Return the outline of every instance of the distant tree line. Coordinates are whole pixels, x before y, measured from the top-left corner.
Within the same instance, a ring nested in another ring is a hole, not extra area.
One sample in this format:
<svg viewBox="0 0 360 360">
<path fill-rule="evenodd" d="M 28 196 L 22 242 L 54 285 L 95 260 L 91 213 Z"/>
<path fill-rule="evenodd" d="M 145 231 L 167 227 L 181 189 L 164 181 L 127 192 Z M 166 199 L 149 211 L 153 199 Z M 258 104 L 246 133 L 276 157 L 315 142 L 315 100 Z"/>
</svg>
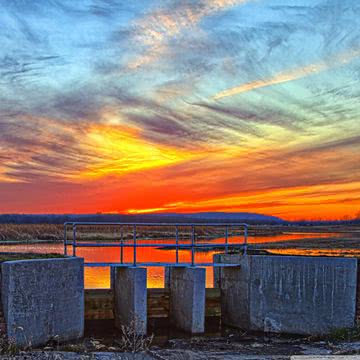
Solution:
<svg viewBox="0 0 360 360">
<path fill-rule="evenodd" d="M 202 223 L 206 222 L 217 223 L 232 223 L 245 222 L 251 224 L 276 224 L 283 223 L 283 219 L 275 220 L 271 217 L 267 218 L 263 216 L 257 219 L 239 218 L 224 218 L 220 217 L 215 219 L 193 217 L 189 216 L 184 216 L 181 214 L 172 214 L 168 216 L 164 214 L 126 215 L 122 214 L 0 214 L 0 223 L 25 224 L 62 224 L 66 222 L 135 222 L 142 223 L 146 222 L 177 223 Z"/>
<path fill-rule="evenodd" d="M 251 224 L 286 225 L 314 226 L 321 225 L 353 225 L 360 224 L 360 216 L 354 219 L 348 219 L 328 221 L 326 220 L 317 220 L 285 221 L 279 218 L 259 214 L 247 213 L 219 213 L 219 217 L 214 213 L 206 213 L 202 218 L 200 213 L 193 216 L 192 218 L 192 214 L 148 214 L 136 215 L 114 214 L 105 214 L 99 213 L 97 214 L 0 214 L 0 223 L 23 224 L 62 224 L 65 222 L 137 222 L 141 223 L 146 222 L 181 223 L 202 223 L 206 222 L 219 223 L 244 222 Z"/>
</svg>

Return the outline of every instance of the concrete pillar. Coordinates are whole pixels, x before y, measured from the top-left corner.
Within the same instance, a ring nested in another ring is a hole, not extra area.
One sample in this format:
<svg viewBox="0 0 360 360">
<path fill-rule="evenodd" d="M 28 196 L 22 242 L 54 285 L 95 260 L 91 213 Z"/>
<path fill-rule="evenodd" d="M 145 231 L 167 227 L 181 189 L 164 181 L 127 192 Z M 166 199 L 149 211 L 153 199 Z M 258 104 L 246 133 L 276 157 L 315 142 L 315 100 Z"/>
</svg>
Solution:
<svg viewBox="0 0 360 360">
<path fill-rule="evenodd" d="M 219 282 L 221 287 L 221 322 L 222 324 L 244 329 L 250 329 L 250 257 L 242 257 L 238 256 L 239 266 L 231 267 L 224 267 L 221 269 Z"/>
<path fill-rule="evenodd" d="M 214 254 L 213 257 L 213 263 L 216 264 L 222 263 L 233 264 L 240 264 L 241 260 L 243 257 L 242 255 L 234 254 Z M 221 274 L 222 270 L 222 266 L 214 266 L 213 271 L 213 278 L 214 288 L 221 288 L 221 280 L 222 276 Z"/>
<path fill-rule="evenodd" d="M 165 267 L 164 272 L 164 288 L 170 288 L 170 283 L 171 283 L 170 279 L 171 273 L 171 267 Z"/>
<path fill-rule="evenodd" d="M 110 266 L 110 287 L 113 291 L 114 290 L 115 284 L 115 276 L 117 267 L 115 266 Z"/>
<path fill-rule="evenodd" d="M 220 276 L 221 269 L 222 268 L 218 266 L 214 266 L 213 269 L 213 287 L 215 288 L 219 288 L 221 287 L 220 282 L 221 274 Z M 213 257 L 213 263 L 221 263 L 222 261 L 222 254 L 214 254 Z"/>
<path fill-rule="evenodd" d="M 138 334 L 146 334 L 147 326 L 147 285 L 146 281 L 147 277 L 147 271 L 145 268 L 133 267 L 115 267 L 114 286 L 114 302 L 115 324 L 119 329 L 122 325 L 134 327 L 135 332 Z"/>
<path fill-rule="evenodd" d="M 176 327 L 186 332 L 194 334 L 204 332 L 205 316 L 205 269 L 196 267 L 172 267 L 169 269 L 170 273 L 170 320 Z"/>
</svg>

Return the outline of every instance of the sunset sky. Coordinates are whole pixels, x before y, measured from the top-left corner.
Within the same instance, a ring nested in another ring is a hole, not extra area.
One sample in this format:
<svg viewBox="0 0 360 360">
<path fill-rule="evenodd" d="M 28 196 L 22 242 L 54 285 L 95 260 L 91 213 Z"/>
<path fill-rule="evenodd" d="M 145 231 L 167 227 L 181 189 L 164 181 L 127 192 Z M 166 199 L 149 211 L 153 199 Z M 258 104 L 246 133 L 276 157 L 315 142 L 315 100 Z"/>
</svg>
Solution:
<svg viewBox="0 0 360 360">
<path fill-rule="evenodd" d="M 100 212 L 145 213 L 153 212 L 244 211 L 280 216 L 285 219 L 340 219 L 360 216 L 360 2 L 356 0 L 134 0 L 0 0 L 0 213 L 93 213 Z"/>
</svg>

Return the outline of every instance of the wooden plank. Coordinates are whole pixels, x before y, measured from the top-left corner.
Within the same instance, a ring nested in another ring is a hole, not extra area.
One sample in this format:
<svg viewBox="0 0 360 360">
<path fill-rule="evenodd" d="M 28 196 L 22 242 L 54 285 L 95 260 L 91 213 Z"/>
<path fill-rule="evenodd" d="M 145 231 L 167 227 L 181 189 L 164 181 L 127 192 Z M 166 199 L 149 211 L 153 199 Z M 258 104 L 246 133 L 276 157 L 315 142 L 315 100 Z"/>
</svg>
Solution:
<svg viewBox="0 0 360 360">
<path fill-rule="evenodd" d="M 205 316 L 208 317 L 217 317 L 221 316 L 220 294 L 220 289 L 216 288 L 207 288 L 206 290 L 205 311 Z"/>
<path fill-rule="evenodd" d="M 147 300 L 148 314 L 148 318 L 167 318 L 169 315 L 169 305 L 170 293 L 169 289 L 165 288 L 157 289 L 152 288 L 148 290 Z"/>
<path fill-rule="evenodd" d="M 108 289 L 94 289 L 90 290 L 85 290 L 85 320 L 100 319 L 114 319 L 113 306 L 114 308 L 114 302 L 112 290 Z M 170 290 L 168 289 L 152 288 L 148 290 L 147 302 L 148 312 L 148 318 L 167 318 L 169 315 Z M 217 317 L 221 315 L 220 298 L 220 289 L 206 289 L 206 317 Z"/>
<path fill-rule="evenodd" d="M 113 293 L 111 289 L 92 289 L 90 290 L 85 290 L 85 320 L 104 319 L 114 319 L 113 306 L 114 308 Z"/>
</svg>

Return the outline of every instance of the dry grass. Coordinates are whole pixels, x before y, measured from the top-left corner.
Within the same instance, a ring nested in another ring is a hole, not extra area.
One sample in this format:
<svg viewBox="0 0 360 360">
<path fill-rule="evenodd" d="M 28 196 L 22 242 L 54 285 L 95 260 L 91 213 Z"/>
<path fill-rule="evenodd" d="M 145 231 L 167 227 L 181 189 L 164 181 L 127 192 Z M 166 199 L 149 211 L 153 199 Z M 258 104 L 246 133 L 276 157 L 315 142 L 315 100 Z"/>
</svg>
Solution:
<svg viewBox="0 0 360 360">
<path fill-rule="evenodd" d="M 0 242 L 18 242 L 23 243 L 35 241 L 63 241 L 63 224 L 0 224 Z M 316 226 L 312 227 L 296 226 L 292 227 L 284 226 L 273 226 L 264 225 L 260 226 L 251 226 L 249 229 L 249 236 L 272 236 L 288 232 L 327 232 L 346 233 L 352 237 L 360 234 L 360 226 L 345 226 L 341 225 L 335 226 Z M 121 236 L 121 231 L 119 226 L 101 226 L 97 225 L 87 226 L 81 226 L 77 225 L 77 236 L 78 240 L 119 240 Z M 137 239 L 159 239 L 174 238 L 175 234 L 175 226 L 158 226 L 154 227 L 142 226 L 137 226 Z M 224 236 L 225 228 L 213 227 L 205 227 L 198 224 L 196 227 L 196 233 L 197 239 L 209 239 Z M 191 227 L 187 226 L 179 226 L 179 238 L 185 240 L 190 240 L 191 236 Z M 133 234 L 133 226 L 122 226 L 122 235 L 124 240 L 132 240 Z M 243 236 L 243 230 L 240 226 L 237 230 L 229 229 L 229 237 L 234 235 Z M 70 226 L 68 232 L 69 240 L 72 236 Z"/>
<path fill-rule="evenodd" d="M 63 238 L 63 226 L 55 224 L 0 224 L 0 241 L 17 241 L 26 242 L 36 240 L 45 240 L 52 241 L 57 240 L 61 241 Z"/>
<path fill-rule="evenodd" d="M 44 240 L 45 241 L 62 241 L 64 228 L 62 224 L 0 224 L 0 241 L 28 242 Z M 119 240 L 121 236 L 125 240 L 133 240 L 133 226 L 123 226 L 121 231 L 120 226 L 101 226 L 97 225 L 85 226 L 77 225 L 77 240 L 91 240 L 95 241 L 106 240 Z M 150 227 L 144 226 L 137 226 L 137 239 L 158 239 L 173 238 L 175 235 L 175 226 Z M 220 229 L 215 227 L 205 227 L 197 226 L 196 233 L 198 239 L 205 238 L 210 238 L 224 235 L 224 229 Z M 179 238 L 191 240 L 191 227 L 179 226 Z M 72 232 L 71 227 L 68 227 L 68 238 L 72 238 Z M 236 234 L 242 233 L 242 229 L 239 229 Z"/>
</svg>

